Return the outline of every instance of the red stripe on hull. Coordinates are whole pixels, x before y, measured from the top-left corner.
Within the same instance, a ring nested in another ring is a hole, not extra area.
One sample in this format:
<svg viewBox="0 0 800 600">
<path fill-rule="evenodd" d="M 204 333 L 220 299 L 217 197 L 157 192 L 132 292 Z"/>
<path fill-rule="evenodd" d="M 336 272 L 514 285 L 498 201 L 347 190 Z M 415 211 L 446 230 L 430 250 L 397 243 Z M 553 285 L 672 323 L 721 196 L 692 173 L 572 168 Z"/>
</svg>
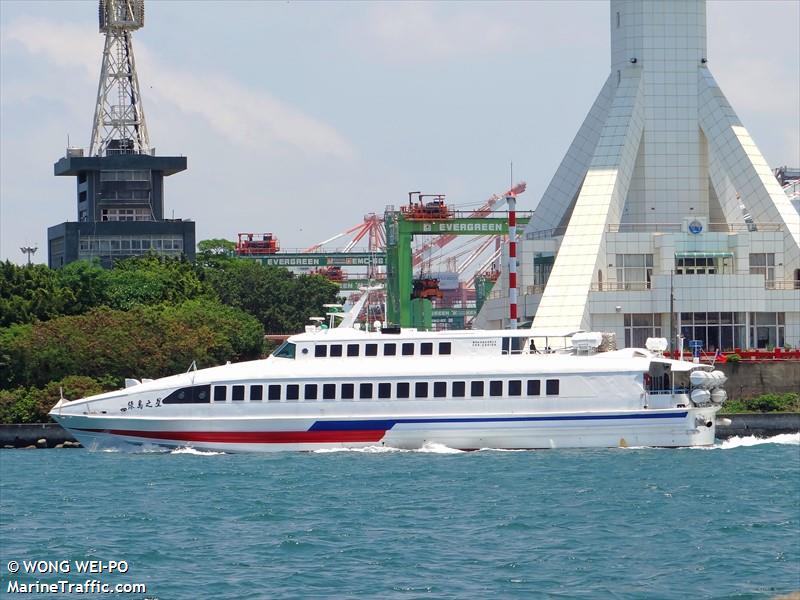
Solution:
<svg viewBox="0 0 800 600">
<path fill-rule="evenodd" d="M 231 432 L 197 431 L 149 431 L 127 430 L 91 429 L 80 429 L 84 431 L 142 438 L 197 442 L 236 443 L 261 443 L 265 444 L 294 443 L 329 443 L 352 442 L 376 442 L 381 440 L 385 434 L 386 430 L 354 430 L 332 431 L 293 431 L 263 432 L 253 431 Z"/>
</svg>

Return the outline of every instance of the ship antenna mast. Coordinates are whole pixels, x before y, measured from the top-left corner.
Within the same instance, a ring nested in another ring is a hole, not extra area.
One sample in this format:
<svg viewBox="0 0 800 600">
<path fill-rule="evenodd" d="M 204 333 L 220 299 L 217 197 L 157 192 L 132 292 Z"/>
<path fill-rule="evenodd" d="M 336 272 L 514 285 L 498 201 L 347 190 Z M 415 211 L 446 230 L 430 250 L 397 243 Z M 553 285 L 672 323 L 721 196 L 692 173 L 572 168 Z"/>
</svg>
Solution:
<svg viewBox="0 0 800 600">
<path fill-rule="evenodd" d="M 99 31 L 105 35 L 105 42 L 89 154 L 93 156 L 106 156 L 116 154 L 150 154 L 150 147 L 132 45 L 132 32 L 144 26 L 144 0 L 99 0 Z"/>
</svg>

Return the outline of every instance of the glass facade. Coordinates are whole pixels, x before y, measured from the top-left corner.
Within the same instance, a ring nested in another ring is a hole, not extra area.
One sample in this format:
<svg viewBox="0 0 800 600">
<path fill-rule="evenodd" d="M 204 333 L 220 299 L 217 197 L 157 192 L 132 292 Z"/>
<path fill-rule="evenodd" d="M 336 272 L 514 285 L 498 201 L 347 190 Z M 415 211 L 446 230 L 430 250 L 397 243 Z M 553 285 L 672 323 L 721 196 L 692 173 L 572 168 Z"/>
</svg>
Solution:
<svg viewBox="0 0 800 600">
<path fill-rule="evenodd" d="M 616 273 L 618 289 L 625 290 L 641 290 L 650 288 L 650 283 L 653 270 L 653 254 L 616 254 Z"/>
<path fill-rule="evenodd" d="M 97 256 L 126 256 L 144 254 L 152 250 L 160 254 L 171 256 L 178 256 L 182 254 L 184 249 L 183 239 L 180 235 L 166 235 L 120 236 L 80 236 L 79 243 L 79 259 L 86 259 Z"/>
<path fill-rule="evenodd" d="M 689 340 L 699 340 L 703 342 L 703 350 L 714 353 L 717 349 L 727 351 L 736 348 L 747 348 L 745 335 L 746 331 L 746 314 L 742 312 L 705 312 L 687 313 L 680 313 L 680 330 L 687 345 Z"/>
<path fill-rule="evenodd" d="M 750 312 L 750 345 L 755 348 L 764 349 L 773 349 L 776 347 L 783 347 L 785 343 L 785 314 L 773 312 Z"/>
<path fill-rule="evenodd" d="M 641 314 L 624 314 L 625 343 L 625 347 L 644 348 L 647 338 L 654 337 L 663 337 L 662 332 L 661 323 L 662 319 L 661 314 L 654 314 L 645 313 Z"/>
</svg>

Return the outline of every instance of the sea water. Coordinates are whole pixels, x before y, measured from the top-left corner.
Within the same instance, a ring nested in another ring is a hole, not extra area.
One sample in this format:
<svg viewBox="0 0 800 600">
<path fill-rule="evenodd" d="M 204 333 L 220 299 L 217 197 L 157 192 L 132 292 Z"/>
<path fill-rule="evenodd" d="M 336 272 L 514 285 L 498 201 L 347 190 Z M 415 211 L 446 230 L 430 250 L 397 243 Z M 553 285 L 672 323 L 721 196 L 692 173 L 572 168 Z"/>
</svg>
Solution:
<svg viewBox="0 0 800 600">
<path fill-rule="evenodd" d="M 62 582 L 145 583 L 147 592 L 113 595 L 118 598 L 198 599 L 221 598 L 766 598 L 800 589 L 800 435 L 784 435 L 765 440 L 735 438 L 708 449 L 637 449 L 458 452 L 436 445 L 414 453 L 377 448 L 355 451 L 256 455 L 212 453 L 186 449 L 163 453 L 93 453 L 83 450 L 0 451 L 0 568 L 3 598 L 26 596 L 8 592 L 10 585 Z M 91 559 L 106 569 L 124 562 L 126 572 L 85 573 Z M 102 597 L 58 592 L 27 594 L 39 598 Z M 25 574 L 24 561 L 56 561 L 55 571 L 33 564 Z M 16 574 L 8 571 L 12 560 L 20 565 Z"/>
</svg>

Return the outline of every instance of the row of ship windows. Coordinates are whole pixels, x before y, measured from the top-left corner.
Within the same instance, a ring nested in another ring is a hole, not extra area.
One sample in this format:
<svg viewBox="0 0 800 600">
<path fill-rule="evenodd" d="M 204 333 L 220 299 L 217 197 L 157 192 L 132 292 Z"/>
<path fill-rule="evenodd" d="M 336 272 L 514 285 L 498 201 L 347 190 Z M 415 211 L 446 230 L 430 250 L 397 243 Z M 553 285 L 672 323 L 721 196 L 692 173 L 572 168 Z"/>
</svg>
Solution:
<svg viewBox="0 0 800 600">
<path fill-rule="evenodd" d="M 230 401 L 245 401 L 247 386 L 250 390 L 248 395 L 250 402 L 259 401 L 356 400 L 374 399 L 447 398 L 449 385 L 451 398 L 476 398 L 488 396 L 499 397 L 505 394 L 510 397 L 526 396 L 540 396 L 542 392 L 542 381 L 533 380 L 508 380 L 435 382 L 431 383 L 426 381 L 416 382 L 376 383 L 308 384 L 230 385 L 215 385 L 213 391 L 213 402 L 227 402 L 230 388 Z M 210 385 L 179 389 L 164 398 L 163 404 L 209 403 L 212 399 Z M 543 392 L 548 396 L 557 396 L 560 392 L 560 379 L 546 379 Z"/>
<path fill-rule="evenodd" d="M 314 346 L 314 357 L 342 357 L 344 351 L 347 357 L 359 357 L 362 349 L 360 344 L 323 344 Z M 394 343 L 382 343 L 382 356 L 396 356 L 398 352 L 398 344 Z M 363 346 L 363 356 L 379 356 L 379 343 L 368 343 Z M 415 342 L 400 343 L 400 353 L 404 356 L 411 356 L 415 354 Z M 421 342 L 419 346 L 419 355 L 434 355 L 434 344 L 430 342 Z M 450 355 L 452 350 L 450 342 L 438 342 L 438 355 Z"/>
</svg>

